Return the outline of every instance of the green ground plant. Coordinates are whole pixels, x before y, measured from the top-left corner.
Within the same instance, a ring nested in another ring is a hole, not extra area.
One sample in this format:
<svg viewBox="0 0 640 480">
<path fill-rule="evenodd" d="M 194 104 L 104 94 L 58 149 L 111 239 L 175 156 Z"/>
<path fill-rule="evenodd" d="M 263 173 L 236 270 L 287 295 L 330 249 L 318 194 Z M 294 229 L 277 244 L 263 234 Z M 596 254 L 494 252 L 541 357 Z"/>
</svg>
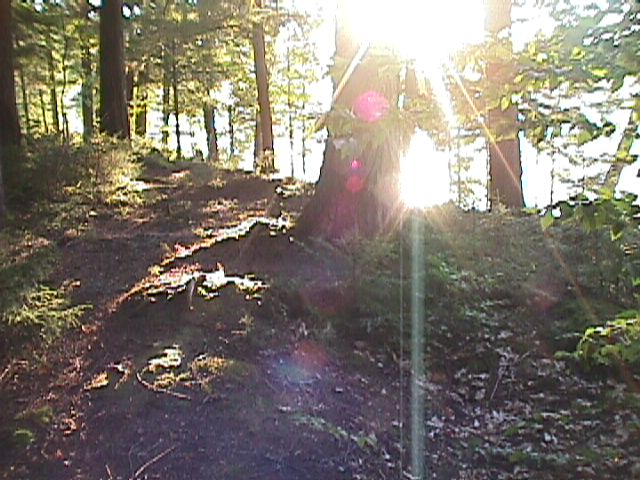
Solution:
<svg viewBox="0 0 640 480">
<path fill-rule="evenodd" d="M 57 137 L 41 137 L 30 141 L 4 163 L 7 192 L 11 215 L 5 227 L 0 233 L 0 317 L 0 350 L 19 349 L 28 341 L 52 342 L 67 329 L 76 326 L 90 305 L 74 305 L 71 300 L 72 285 L 68 284 L 51 284 L 50 279 L 57 261 L 59 243 L 80 236 L 88 227 L 90 218 L 102 209 L 122 215 L 143 201 L 142 189 L 136 179 L 141 171 L 143 158 L 150 153 L 149 147 L 144 145 L 134 151 L 127 143 L 98 136 L 88 144 L 61 144 Z"/>
</svg>

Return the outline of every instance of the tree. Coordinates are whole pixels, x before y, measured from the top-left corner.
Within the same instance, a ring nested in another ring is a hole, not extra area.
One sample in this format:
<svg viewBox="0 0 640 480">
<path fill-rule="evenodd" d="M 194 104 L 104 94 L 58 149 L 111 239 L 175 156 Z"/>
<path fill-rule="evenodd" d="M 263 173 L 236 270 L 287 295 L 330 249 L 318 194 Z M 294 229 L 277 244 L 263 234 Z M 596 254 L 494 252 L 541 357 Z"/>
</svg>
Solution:
<svg viewBox="0 0 640 480">
<path fill-rule="evenodd" d="M 108 0 L 102 2 L 100 17 L 100 110 L 101 130 L 110 135 L 123 138 L 129 138 L 129 124 L 125 91 L 124 45 L 123 34 L 122 0 Z"/>
<path fill-rule="evenodd" d="M 3 164 L 6 160 L 6 153 L 8 149 L 20 145 L 21 135 L 16 101 L 13 54 L 14 44 L 12 34 L 11 0 L 0 0 L 0 219 L 4 218 L 6 211 L 2 171 Z"/>
<path fill-rule="evenodd" d="M 269 95 L 269 83 L 267 66 L 266 61 L 265 36 L 264 27 L 261 21 L 258 20 L 253 23 L 252 36 L 252 41 L 254 53 L 255 69 L 259 110 L 260 139 L 261 153 L 265 160 L 264 168 L 268 171 L 275 171 L 274 156 L 273 133 L 271 106 Z M 262 0 L 256 0 L 256 5 L 259 9 L 262 8 Z"/>
<path fill-rule="evenodd" d="M 379 52 L 365 54 L 368 46 L 356 44 L 351 37 L 344 2 L 339 2 L 337 15 L 336 46 L 334 61 L 334 91 L 335 105 L 327 121 L 329 132 L 319 179 L 313 196 L 300 216 L 297 226 L 298 234 L 333 238 L 380 233 L 393 226 L 398 219 L 399 193 L 399 158 L 415 128 L 397 107 L 400 90 L 400 72 L 403 66 L 394 56 Z"/>
<path fill-rule="evenodd" d="M 519 138 L 518 133 L 517 107 L 511 103 L 510 95 L 502 98 L 498 106 L 489 109 L 487 116 L 487 126 L 489 134 L 489 147 L 490 178 L 489 198 L 492 209 L 499 203 L 511 208 L 522 208 L 524 204 L 522 188 L 522 173 Z M 511 10 L 512 0 L 485 0 L 486 10 L 485 29 L 496 40 L 499 33 L 511 28 Z M 508 61 L 490 60 L 486 67 L 486 75 L 489 82 L 499 89 L 503 85 L 508 85 L 512 83 L 515 76 L 513 67 Z M 511 43 L 508 39 L 506 47 L 511 50 Z"/>
</svg>

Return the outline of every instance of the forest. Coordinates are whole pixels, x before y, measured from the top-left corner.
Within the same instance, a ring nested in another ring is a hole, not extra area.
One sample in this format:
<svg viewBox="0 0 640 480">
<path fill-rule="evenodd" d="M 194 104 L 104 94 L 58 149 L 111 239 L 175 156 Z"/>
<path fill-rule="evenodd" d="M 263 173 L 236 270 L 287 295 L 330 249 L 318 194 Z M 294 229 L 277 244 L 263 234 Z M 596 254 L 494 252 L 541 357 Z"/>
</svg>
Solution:
<svg viewBox="0 0 640 480">
<path fill-rule="evenodd" d="M 640 479 L 640 2 L 635 0 L 461 0 L 442 2 L 357 0 L 0 0 L 0 477 L 10 479 L 131 479 Z"/>
</svg>

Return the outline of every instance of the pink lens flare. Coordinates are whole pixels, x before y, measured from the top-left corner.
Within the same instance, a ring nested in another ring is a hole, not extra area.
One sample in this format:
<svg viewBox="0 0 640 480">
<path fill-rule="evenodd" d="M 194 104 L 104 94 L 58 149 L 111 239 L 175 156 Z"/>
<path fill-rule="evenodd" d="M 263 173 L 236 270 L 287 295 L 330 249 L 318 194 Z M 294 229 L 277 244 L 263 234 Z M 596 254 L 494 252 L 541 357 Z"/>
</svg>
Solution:
<svg viewBox="0 0 640 480">
<path fill-rule="evenodd" d="M 364 180 L 358 175 L 351 175 L 347 180 L 346 184 L 346 188 L 352 193 L 356 193 L 360 191 L 364 188 Z"/>
<path fill-rule="evenodd" d="M 390 107 L 388 100 L 381 94 L 375 91 L 367 91 L 356 98 L 353 105 L 354 114 L 360 119 L 368 123 L 373 123 L 384 117 L 388 111 Z"/>
</svg>

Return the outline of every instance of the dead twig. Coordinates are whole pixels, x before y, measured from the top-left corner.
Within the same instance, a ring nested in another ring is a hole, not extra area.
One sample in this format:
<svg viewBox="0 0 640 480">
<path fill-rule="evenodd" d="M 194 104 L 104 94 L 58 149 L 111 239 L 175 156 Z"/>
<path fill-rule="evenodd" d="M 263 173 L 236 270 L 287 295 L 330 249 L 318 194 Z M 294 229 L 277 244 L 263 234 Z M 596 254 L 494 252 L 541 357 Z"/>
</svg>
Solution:
<svg viewBox="0 0 640 480">
<path fill-rule="evenodd" d="M 528 356 L 531 352 L 531 349 L 518 357 L 511 365 L 499 365 L 498 372 L 495 384 L 491 394 L 487 402 L 487 406 L 491 403 L 497 391 L 499 385 L 502 379 L 506 373 L 509 369 L 515 366 Z"/>
<path fill-rule="evenodd" d="M 177 445 L 173 445 L 175 446 L 170 447 L 154 457 L 138 468 L 132 477 L 130 477 L 130 480 L 134 480 L 140 476 L 148 467 L 157 462 L 177 448 Z"/>
<path fill-rule="evenodd" d="M 13 367 L 15 362 L 13 361 L 12 360 L 2 372 L 0 375 L 0 385 L 2 384 L 5 378 L 11 371 Z"/>
<path fill-rule="evenodd" d="M 170 395 L 183 400 L 191 400 L 191 396 L 177 392 L 172 391 L 161 387 L 157 387 L 142 378 L 139 372 L 136 372 L 136 377 L 140 384 L 146 388 L 157 393 L 162 393 Z"/>
</svg>

